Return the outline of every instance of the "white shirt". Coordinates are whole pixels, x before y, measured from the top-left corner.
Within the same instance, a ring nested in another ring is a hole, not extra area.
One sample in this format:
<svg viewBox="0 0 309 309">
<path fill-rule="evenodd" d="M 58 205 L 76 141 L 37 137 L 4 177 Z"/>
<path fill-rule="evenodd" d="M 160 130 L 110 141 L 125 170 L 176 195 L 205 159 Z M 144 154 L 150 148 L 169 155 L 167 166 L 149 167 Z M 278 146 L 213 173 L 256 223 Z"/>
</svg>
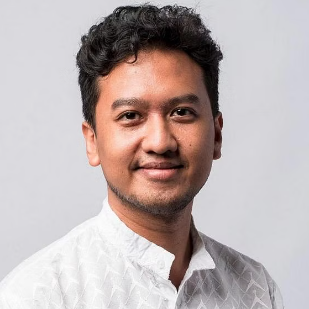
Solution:
<svg viewBox="0 0 309 309">
<path fill-rule="evenodd" d="M 87 221 L 76 228 L 64 237 L 39 252 L 24 262 L 5 278 L 0 285 L 0 309 L 79 309 L 128 308 L 132 309 L 169 308 L 241 309 L 283 309 L 282 301 L 276 285 L 262 265 L 198 232 L 192 223 L 193 254 L 187 271 L 178 291 L 168 279 L 174 255 L 130 230 L 116 215 L 105 200 L 103 210 L 98 216 Z"/>
</svg>

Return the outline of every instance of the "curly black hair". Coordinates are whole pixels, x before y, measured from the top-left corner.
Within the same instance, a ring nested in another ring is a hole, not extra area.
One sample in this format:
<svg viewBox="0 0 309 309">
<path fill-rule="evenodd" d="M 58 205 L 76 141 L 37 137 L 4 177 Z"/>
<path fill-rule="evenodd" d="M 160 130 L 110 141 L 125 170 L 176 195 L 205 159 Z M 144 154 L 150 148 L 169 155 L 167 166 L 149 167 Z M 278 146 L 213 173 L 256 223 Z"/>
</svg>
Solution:
<svg viewBox="0 0 309 309">
<path fill-rule="evenodd" d="M 183 51 L 197 63 L 203 69 L 205 85 L 210 99 L 213 116 L 219 112 L 218 95 L 219 63 L 222 59 L 222 54 L 219 47 L 210 36 L 210 30 L 206 28 L 198 14 L 192 9 L 177 5 L 160 7 L 146 4 L 140 6 L 122 6 L 117 8 L 100 23 L 91 27 L 87 35 L 82 36 L 80 49 L 76 57 L 79 70 L 79 82 L 83 106 L 83 114 L 85 119 L 95 131 L 95 110 L 99 96 L 98 77 L 108 75 L 115 66 L 129 57 L 134 56 L 136 61 L 139 50 L 160 48 Z"/>
</svg>

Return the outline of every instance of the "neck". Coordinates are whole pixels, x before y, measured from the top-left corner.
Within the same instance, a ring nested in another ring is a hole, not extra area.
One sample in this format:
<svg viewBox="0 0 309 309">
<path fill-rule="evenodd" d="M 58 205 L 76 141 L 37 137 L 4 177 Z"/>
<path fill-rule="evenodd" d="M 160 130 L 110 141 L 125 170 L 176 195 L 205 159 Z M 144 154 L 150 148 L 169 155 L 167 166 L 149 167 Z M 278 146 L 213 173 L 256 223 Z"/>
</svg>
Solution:
<svg viewBox="0 0 309 309">
<path fill-rule="evenodd" d="M 118 217 L 133 231 L 143 237 L 168 251 L 175 256 L 171 269 L 169 278 L 176 288 L 178 289 L 188 267 L 192 253 L 192 246 L 190 234 L 192 202 L 173 218 L 173 220 L 169 220 L 140 211 L 133 209 L 122 204 L 119 200 L 115 200 L 109 196 L 109 204 Z"/>
</svg>

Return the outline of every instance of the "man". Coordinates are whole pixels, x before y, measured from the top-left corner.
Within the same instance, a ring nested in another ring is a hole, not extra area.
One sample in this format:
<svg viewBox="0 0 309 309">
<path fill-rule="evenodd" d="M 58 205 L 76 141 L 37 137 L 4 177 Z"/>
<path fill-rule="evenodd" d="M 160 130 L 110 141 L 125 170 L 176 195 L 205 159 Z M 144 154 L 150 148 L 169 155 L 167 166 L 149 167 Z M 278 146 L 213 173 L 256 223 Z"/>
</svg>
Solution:
<svg viewBox="0 0 309 309">
<path fill-rule="evenodd" d="M 209 238 L 196 230 L 191 215 L 193 200 L 208 178 L 213 160 L 220 158 L 223 120 L 218 107 L 218 69 L 222 54 L 198 16 L 192 10 L 178 6 L 158 8 L 150 5 L 136 7 L 120 7 L 98 25 L 93 26 L 83 38 L 77 61 L 85 121 L 82 126 L 89 162 L 93 166 L 101 166 L 108 185 L 108 195 L 100 215 L 82 224 L 63 238 L 29 259 L 5 279 L 0 288 L 0 308 L 159 308 L 267 308 L 278 309 L 283 307 L 278 289 L 262 265 L 239 253 Z"/>
</svg>

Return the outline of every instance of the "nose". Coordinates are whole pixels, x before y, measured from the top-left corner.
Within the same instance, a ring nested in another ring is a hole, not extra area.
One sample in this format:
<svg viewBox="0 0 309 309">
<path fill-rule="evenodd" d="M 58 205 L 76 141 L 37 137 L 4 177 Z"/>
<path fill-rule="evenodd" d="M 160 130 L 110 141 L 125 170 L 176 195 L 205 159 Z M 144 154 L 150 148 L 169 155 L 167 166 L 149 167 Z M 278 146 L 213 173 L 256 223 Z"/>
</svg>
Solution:
<svg viewBox="0 0 309 309">
<path fill-rule="evenodd" d="M 142 143 L 143 150 L 147 153 L 155 153 L 161 155 L 170 152 L 175 152 L 178 147 L 177 140 L 174 135 L 171 129 L 171 124 L 169 124 L 167 120 L 163 119 L 160 117 L 156 117 L 153 119 L 147 121 L 147 125 L 145 127 L 145 131 Z"/>
</svg>

